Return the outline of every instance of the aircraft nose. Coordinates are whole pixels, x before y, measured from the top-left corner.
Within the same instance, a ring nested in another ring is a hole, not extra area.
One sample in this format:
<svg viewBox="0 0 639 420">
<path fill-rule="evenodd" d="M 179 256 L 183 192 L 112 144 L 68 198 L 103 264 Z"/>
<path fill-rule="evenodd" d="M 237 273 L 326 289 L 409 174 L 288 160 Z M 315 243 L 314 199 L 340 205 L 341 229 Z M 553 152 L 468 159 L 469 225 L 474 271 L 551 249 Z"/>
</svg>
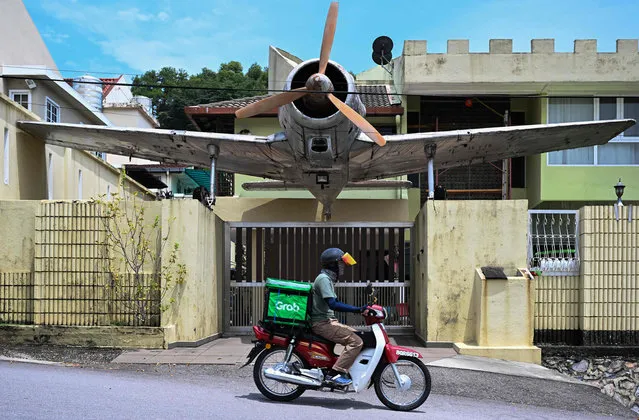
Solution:
<svg viewBox="0 0 639 420">
<path fill-rule="evenodd" d="M 306 88 L 311 91 L 328 92 L 332 92 L 334 89 L 333 85 L 330 79 L 324 74 L 317 73 L 308 78 L 306 84 Z"/>
</svg>

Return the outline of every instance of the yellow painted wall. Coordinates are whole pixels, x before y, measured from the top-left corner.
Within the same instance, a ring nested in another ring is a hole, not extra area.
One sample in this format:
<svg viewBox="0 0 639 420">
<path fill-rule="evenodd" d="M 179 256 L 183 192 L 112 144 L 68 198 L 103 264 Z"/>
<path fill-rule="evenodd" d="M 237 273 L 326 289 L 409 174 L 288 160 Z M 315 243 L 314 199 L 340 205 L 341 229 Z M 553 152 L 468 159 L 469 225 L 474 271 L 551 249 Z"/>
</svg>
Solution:
<svg viewBox="0 0 639 420">
<path fill-rule="evenodd" d="M 168 233 L 169 238 L 162 257 L 166 262 L 170 251 L 170 246 L 175 243 L 179 244 L 179 261 L 185 264 L 187 269 L 187 279 L 182 286 L 177 286 L 165 296 L 165 304 L 171 297 L 176 300 L 162 316 L 162 326 L 167 327 L 165 338 L 167 344 L 178 342 L 195 342 L 212 336 L 221 332 L 222 302 L 221 287 L 223 283 L 223 223 L 214 213 L 206 209 L 197 200 L 168 200 L 161 203 L 162 207 L 163 235 Z"/>
<path fill-rule="evenodd" d="M 20 120 L 38 120 L 37 116 L 9 99 L 7 96 L 0 94 L 0 200 L 18 199 L 23 200 L 34 200 L 46 198 L 46 187 L 45 146 L 43 142 L 33 138 L 16 127 L 16 122 Z M 4 182 L 5 163 L 6 164 L 4 143 L 5 139 L 5 129 L 8 135 L 9 153 L 8 161 L 9 169 L 9 176 L 8 183 Z"/>
<path fill-rule="evenodd" d="M 294 199 L 282 198 L 278 199 L 260 198 L 246 198 L 218 197 L 214 209 L 215 214 L 225 221 L 278 222 L 310 222 L 321 221 L 322 207 L 315 199 Z M 332 222 L 368 221 L 385 222 L 383 221 L 394 222 L 410 221 L 408 210 L 408 200 L 354 200 L 345 199 L 336 201 L 332 208 Z"/>
<path fill-rule="evenodd" d="M 497 347 L 524 346 L 531 346 L 533 341 L 535 285 L 534 280 L 524 276 L 516 276 L 514 272 L 509 274 L 507 279 L 486 279 L 480 268 L 476 268 L 471 306 L 473 312 L 474 330 L 473 336 L 469 338 L 469 342 L 480 346 Z"/>
<path fill-rule="evenodd" d="M 507 275 L 513 275 L 518 267 L 524 267 L 526 263 L 527 247 L 527 200 L 509 200 L 505 201 L 431 201 L 426 203 L 416 221 L 415 259 L 419 258 L 415 267 L 414 277 L 416 281 L 415 299 L 417 333 L 430 342 L 456 342 L 469 341 L 474 337 L 471 306 L 475 268 L 490 265 L 504 267 Z"/>
<path fill-rule="evenodd" d="M 53 162 L 52 200 L 63 199 L 89 199 L 107 194 L 107 190 L 113 193 L 117 191 L 120 177 L 120 170 L 91 154 L 84 151 L 56 146 L 46 145 L 46 155 L 47 167 L 50 163 L 51 158 Z M 146 200 L 155 200 L 155 195 L 140 184 L 127 177 L 127 189 L 132 193 L 138 193 L 140 198 Z M 82 171 L 82 190 L 80 195 L 79 185 L 80 171 Z"/>
<path fill-rule="evenodd" d="M 42 140 L 34 138 L 17 128 L 16 121 L 39 120 L 37 116 L 10 100 L 7 96 L 0 94 L 0 200 L 7 199 L 34 200 L 49 198 L 48 189 L 49 184 L 48 175 L 50 162 L 52 170 L 52 190 L 51 199 L 59 200 L 72 199 L 80 199 L 79 182 L 79 171 L 82 170 L 82 186 L 81 199 L 89 199 L 105 193 L 109 190 L 113 193 L 117 190 L 120 173 L 117 169 L 88 152 L 45 144 Z M 146 188 L 127 177 L 127 188 L 132 192 L 137 192 L 148 201 L 156 199 Z M 4 149 L 5 129 L 7 129 L 9 144 L 9 178 L 7 185 L 4 181 L 4 170 L 5 166 Z"/>
<path fill-rule="evenodd" d="M 40 205 L 39 201 L 18 200 L 14 201 L 6 201 L 2 200 L 0 204 L 0 257 L 0 272 L 20 272 L 25 271 L 32 272 L 34 263 L 35 235 L 35 225 L 36 211 Z"/>
</svg>

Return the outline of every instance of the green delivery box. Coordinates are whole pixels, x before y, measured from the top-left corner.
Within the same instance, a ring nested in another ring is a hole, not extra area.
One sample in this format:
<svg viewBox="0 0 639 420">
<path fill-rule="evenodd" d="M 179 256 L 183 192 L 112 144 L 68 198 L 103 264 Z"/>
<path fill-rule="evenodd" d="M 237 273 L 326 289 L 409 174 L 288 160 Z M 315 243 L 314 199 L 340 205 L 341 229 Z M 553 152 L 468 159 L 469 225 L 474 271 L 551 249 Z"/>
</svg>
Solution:
<svg viewBox="0 0 639 420">
<path fill-rule="evenodd" d="M 312 283 L 267 278 L 266 285 L 264 315 L 264 321 L 268 323 L 284 325 L 305 325 L 310 316 L 311 306 L 311 297 Z"/>
</svg>

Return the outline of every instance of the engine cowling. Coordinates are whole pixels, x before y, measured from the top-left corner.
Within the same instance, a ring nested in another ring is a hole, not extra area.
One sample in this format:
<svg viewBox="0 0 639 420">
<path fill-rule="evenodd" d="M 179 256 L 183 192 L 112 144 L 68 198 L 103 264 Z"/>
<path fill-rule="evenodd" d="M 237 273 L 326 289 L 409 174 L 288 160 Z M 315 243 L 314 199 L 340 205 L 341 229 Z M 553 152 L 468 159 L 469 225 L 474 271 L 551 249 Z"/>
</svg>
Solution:
<svg viewBox="0 0 639 420">
<path fill-rule="evenodd" d="M 317 129 L 325 129 L 339 125 L 346 119 L 328 99 L 324 94 L 318 93 L 316 94 L 309 94 L 281 108 L 280 113 L 280 120 L 283 126 L 290 126 L 290 121 L 284 121 L 290 117 L 299 124 Z M 342 66 L 335 62 L 329 60 L 325 74 L 332 84 L 332 90 L 336 97 L 347 104 L 361 115 L 365 115 L 365 108 L 356 92 L 356 87 L 354 79 Z M 304 87 L 312 76 L 319 71 L 319 59 L 313 59 L 302 62 L 289 73 L 284 90 L 290 90 Z"/>
</svg>

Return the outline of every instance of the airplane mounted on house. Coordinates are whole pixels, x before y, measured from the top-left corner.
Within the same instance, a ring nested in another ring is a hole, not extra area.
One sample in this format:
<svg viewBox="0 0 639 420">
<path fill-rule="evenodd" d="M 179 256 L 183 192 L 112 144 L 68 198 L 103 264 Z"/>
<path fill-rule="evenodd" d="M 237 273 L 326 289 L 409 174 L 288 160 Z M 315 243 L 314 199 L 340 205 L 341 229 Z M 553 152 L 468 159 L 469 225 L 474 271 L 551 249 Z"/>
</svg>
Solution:
<svg viewBox="0 0 639 420">
<path fill-rule="evenodd" d="M 262 183 L 271 187 L 306 188 L 322 203 L 325 219 L 330 219 L 331 205 L 344 188 L 366 185 L 387 187 L 399 184 L 395 181 L 379 181 L 385 178 L 429 170 L 429 194 L 433 193 L 433 162 L 443 168 L 486 162 L 559 150 L 604 144 L 634 124 L 634 119 L 491 128 L 382 136 L 364 117 L 366 110 L 358 94 L 354 79 L 341 65 L 329 59 L 336 27 L 338 6 L 334 1 L 329 8 L 319 58 L 300 63 L 288 75 L 284 91 L 236 111 L 237 118 L 249 117 L 279 107 L 279 120 L 283 131 L 266 137 L 250 135 L 64 124 L 25 121 L 18 123 L 21 129 L 44 139 L 47 143 L 90 151 L 104 152 L 179 164 L 211 168 L 210 205 L 214 204 L 216 169 L 268 178 L 276 182 Z"/>
</svg>

